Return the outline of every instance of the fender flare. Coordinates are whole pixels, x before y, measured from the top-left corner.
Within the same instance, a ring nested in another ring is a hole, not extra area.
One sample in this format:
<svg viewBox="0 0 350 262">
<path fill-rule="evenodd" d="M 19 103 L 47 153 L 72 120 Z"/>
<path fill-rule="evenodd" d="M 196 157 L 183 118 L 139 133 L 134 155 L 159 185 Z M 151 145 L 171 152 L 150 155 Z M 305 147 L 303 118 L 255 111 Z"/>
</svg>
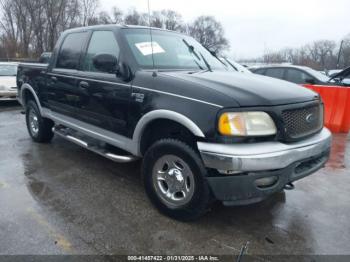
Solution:
<svg viewBox="0 0 350 262">
<path fill-rule="evenodd" d="M 25 90 L 29 90 L 33 96 L 37 104 L 41 115 L 43 115 L 43 112 L 41 104 L 39 99 L 36 93 L 32 87 L 28 84 L 26 83 L 21 86 L 20 95 L 20 97 L 21 103 L 24 108 L 26 107 L 26 100 L 24 96 L 25 92 Z"/>
<path fill-rule="evenodd" d="M 141 150 L 140 146 L 143 133 L 147 126 L 153 121 L 159 119 L 165 119 L 174 121 L 182 125 L 188 129 L 192 134 L 198 137 L 206 137 L 202 131 L 192 120 L 185 116 L 181 114 L 174 111 L 159 109 L 161 110 L 155 110 L 145 114 L 138 122 L 135 128 L 133 135 L 133 139 L 132 139 L 137 147 L 136 149 L 137 155 L 141 155 Z"/>
</svg>

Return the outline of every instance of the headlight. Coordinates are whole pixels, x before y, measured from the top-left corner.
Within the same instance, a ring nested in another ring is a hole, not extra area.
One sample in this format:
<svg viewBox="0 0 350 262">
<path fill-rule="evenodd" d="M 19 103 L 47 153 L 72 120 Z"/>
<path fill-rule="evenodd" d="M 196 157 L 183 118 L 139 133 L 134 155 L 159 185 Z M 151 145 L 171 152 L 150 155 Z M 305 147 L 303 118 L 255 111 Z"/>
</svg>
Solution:
<svg viewBox="0 0 350 262">
<path fill-rule="evenodd" d="M 267 113 L 263 112 L 227 112 L 229 113 L 224 113 L 220 116 L 219 121 L 218 128 L 219 132 L 223 135 L 236 136 L 265 136 L 272 135 L 276 134 L 276 127 L 272 119 Z"/>
</svg>

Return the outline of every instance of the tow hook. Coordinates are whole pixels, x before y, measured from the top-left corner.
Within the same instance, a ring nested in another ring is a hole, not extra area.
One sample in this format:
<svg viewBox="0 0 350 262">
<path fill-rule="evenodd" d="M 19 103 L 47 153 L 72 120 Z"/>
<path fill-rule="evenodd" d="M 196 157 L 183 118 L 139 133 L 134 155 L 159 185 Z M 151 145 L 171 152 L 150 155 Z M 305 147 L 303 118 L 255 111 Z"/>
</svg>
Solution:
<svg viewBox="0 0 350 262">
<path fill-rule="evenodd" d="M 295 188 L 294 184 L 290 182 L 291 183 L 287 183 L 284 187 L 284 190 L 293 190 Z"/>
</svg>

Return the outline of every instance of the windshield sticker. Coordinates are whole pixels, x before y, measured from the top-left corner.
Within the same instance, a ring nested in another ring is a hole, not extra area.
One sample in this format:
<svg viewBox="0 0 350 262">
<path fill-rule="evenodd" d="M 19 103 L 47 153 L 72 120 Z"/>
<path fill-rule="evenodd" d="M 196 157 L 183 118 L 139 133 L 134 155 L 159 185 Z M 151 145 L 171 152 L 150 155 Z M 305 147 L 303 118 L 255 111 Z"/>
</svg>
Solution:
<svg viewBox="0 0 350 262">
<path fill-rule="evenodd" d="M 144 42 L 136 43 L 135 45 L 138 49 L 144 56 L 151 55 L 152 53 L 152 45 L 153 47 L 153 54 L 164 53 L 165 53 L 165 51 L 158 43 L 153 41 L 151 47 L 151 42 Z"/>
</svg>

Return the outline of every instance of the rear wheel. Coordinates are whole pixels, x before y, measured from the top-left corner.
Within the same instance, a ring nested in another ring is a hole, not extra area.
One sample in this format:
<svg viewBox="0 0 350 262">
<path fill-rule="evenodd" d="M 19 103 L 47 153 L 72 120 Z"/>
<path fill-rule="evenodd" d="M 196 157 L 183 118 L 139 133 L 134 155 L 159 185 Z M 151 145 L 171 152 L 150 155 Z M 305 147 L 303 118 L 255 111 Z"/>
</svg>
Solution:
<svg viewBox="0 0 350 262">
<path fill-rule="evenodd" d="M 45 118 L 42 117 L 40 113 L 39 109 L 37 105 L 34 101 L 28 101 L 27 105 L 26 106 L 26 123 L 29 134 L 34 141 L 36 142 L 43 143 L 47 143 L 51 141 L 54 135 L 52 128 L 54 124 L 52 120 Z"/>
<path fill-rule="evenodd" d="M 206 171 L 197 153 L 190 147 L 186 144 L 180 141 L 171 139 L 166 139 L 158 141 L 152 145 L 146 153 L 143 162 L 143 177 L 146 191 L 152 202 L 162 213 L 179 220 L 186 221 L 194 220 L 205 214 L 208 209 L 211 197 L 209 187 L 205 178 Z"/>
</svg>

